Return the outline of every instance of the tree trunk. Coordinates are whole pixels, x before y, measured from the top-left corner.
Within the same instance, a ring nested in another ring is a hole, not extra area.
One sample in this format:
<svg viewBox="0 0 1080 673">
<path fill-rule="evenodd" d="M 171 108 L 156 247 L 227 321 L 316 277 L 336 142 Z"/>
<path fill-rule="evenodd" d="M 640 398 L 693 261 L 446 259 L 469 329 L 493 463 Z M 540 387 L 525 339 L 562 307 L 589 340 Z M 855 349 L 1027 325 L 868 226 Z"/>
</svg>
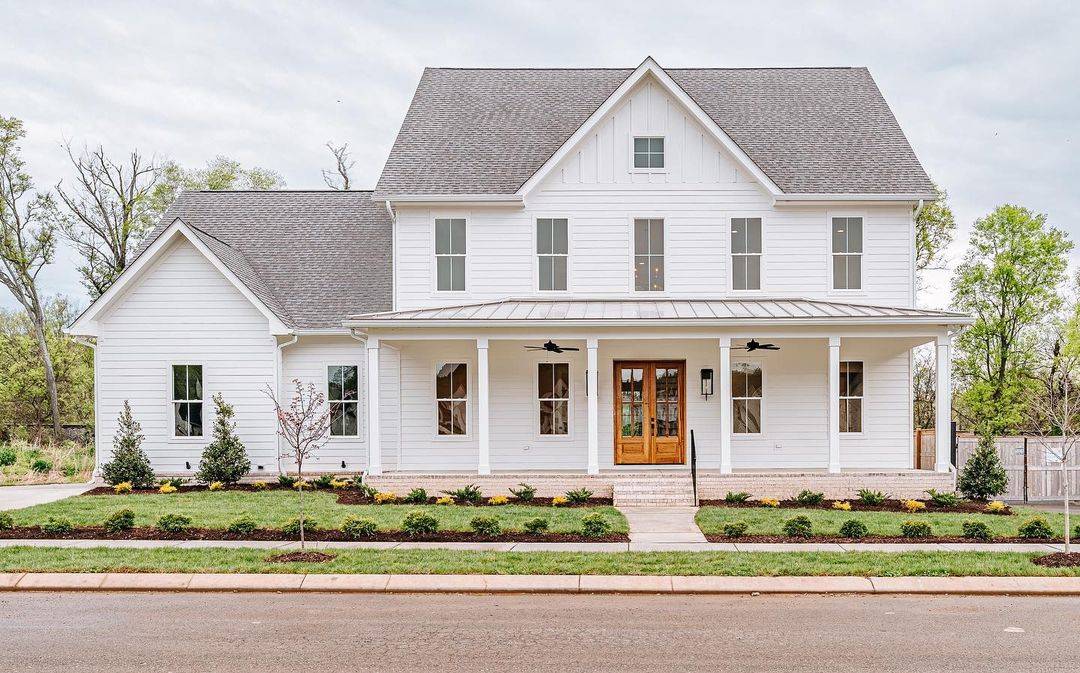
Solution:
<svg viewBox="0 0 1080 673">
<path fill-rule="evenodd" d="M 1071 534 L 1070 525 L 1070 494 L 1069 471 L 1067 464 L 1068 453 L 1063 457 L 1062 464 L 1064 495 L 1064 524 L 1065 528 L 1064 533 L 1064 553 L 1070 554 L 1070 538 Z"/>
<path fill-rule="evenodd" d="M 45 333 L 45 317 L 39 301 L 34 301 L 33 308 L 30 315 L 41 356 L 43 361 L 46 384 L 49 399 L 53 430 L 55 439 L 59 441 L 62 432 L 56 378 L 51 355 L 49 351 Z"/>
</svg>

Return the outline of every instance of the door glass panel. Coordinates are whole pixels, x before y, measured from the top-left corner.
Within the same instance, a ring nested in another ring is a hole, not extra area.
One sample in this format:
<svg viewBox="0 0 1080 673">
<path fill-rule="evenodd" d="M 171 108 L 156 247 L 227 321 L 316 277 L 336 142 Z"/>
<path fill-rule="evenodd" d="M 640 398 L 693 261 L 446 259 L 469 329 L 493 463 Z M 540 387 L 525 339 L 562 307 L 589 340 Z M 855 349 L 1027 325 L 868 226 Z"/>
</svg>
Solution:
<svg viewBox="0 0 1080 673">
<path fill-rule="evenodd" d="M 643 437 L 643 376 L 644 370 L 640 368 L 620 368 L 620 402 L 621 416 L 620 421 L 621 433 L 622 437 Z"/>
</svg>

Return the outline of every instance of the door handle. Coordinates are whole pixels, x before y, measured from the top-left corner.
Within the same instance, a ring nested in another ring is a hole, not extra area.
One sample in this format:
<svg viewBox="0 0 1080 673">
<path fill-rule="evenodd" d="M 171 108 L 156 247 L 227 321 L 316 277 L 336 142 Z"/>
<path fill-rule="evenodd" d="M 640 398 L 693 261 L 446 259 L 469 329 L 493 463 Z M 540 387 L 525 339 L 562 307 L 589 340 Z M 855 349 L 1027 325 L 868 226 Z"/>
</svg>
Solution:
<svg viewBox="0 0 1080 673">
<path fill-rule="evenodd" d="M 650 420 L 651 432 L 651 436 L 655 437 L 657 436 L 656 431 L 656 418 L 652 417 Z"/>
</svg>

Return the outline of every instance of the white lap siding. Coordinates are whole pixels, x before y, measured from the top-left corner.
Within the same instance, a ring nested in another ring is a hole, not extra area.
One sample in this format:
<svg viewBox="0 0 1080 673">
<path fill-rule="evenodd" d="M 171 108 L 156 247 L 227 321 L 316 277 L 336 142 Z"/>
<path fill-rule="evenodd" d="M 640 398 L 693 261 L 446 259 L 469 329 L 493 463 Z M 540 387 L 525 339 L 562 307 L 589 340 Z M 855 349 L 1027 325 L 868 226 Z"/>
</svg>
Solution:
<svg viewBox="0 0 1080 673">
<path fill-rule="evenodd" d="M 274 343 L 265 317 L 189 243 L 180 240 L 150 267 L 101 319 L 101 333 L 98 344 L 99 409 L 97 415 L 101 428 L 101 463 L 109 459 L 118 415 L 125 399 L 130 401 L 135 419 L 140 423 L 146 437 L 144 446 L 157 472 L 186 472 L 186 462 L 196 469 L 204 446 L 209 442 L 214 417 L 211 396 L 219 391 L 235 407 L 237 431 L 255 465 L 262 465 L 267 473 L 277 472 L 273 409 L 262 391 L 274 381 Z M 203 364 L 204 400 L 204 437 L 197 439 L 172 439 L 171 364 Z"/>
</svg>

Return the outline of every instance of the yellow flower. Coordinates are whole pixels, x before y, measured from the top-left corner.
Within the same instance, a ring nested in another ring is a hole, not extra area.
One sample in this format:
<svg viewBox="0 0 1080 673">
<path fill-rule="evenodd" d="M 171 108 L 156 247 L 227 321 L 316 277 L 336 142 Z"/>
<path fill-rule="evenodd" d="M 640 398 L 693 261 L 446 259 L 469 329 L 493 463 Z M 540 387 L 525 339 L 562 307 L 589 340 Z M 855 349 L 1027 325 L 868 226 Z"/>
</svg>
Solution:
<svg viewBox="0 0 1080 673">
<path fill-rule="evenodd" d="M 253 490 L 260 491 L 267 490 L 268 486 L 267 482 L 263 481 L 254 481 L 252 485 Z"/>
<path fill-rule="evenodd" d="M 832 508 L 838 510 L 847 511 L 851 511 L 851 504 L 846 501 L 834 501 L 832 504 Z"/>
<path fill-rule="evenodd" d="M 901 506 L 903 510 L 909 513 L 914 513 L 926 510 L 926 506 L 924 502 L 909 499 L 901 501 Z"/>
<path fill-rule="evenodd" d="M 168 494 L 176 492 L 177 488 L 169 483 L 163 483 L 159 488 L 159 492 L 162 494 Z"/>
<path fill-rule="evenodd" d="M 397 500 L 397 495 L 392 492 L 379 492 L 375 494 L 374 499 L 377 504 L 381 504 L 389 502 L 393 502 Z"/>
<path fill-rule="evenodd" d="M 449 496 L 445 496 L 437 498 L 436 503 L 438 505 L 451 505 L 454 503 L 454 499 Z"/>
<path fill-rule="evenodd" d="M 1007 510 L 1007 506 L 1004 502 L 1000 501 L 990 501 L 985 507 L 985 511 L 993 513 L 998 513 L 1003 512 Z"/>
<path fill-rule="evenodd" d="M 778 499 L 772 498 L 762 498 L 758 500 L 760 505 L 764 507 L 775 508 L 779 507 L 780 503 Z"/>
<path fill-rule="evenodd" d="M 342 489 L 348 486 L 348 482 L 341 480 L 337 479 L 333 479 L 330 483 L 331 487 L 336 490 Z"/>
<path fill-rule="evenodd" d="M 555 496 L 552 500 L 552 506 L 558 506 L 563 505 L 569 502 L 568 498 L 561 496 Z"/>
<path fill-rule="evenodd" d="M 116 484 L 114 487 L 114 492 L 117 494 L 128 494 L 132 492 L 133 486 L 131 482 L 127 481 Z"/>
<path fill-rule="evenodd" d="M 509 501 L 509 497 L 502 495 L 497 495 L 489 498 L 488 503 L 490 505 L 506 505 Z"/>
<path fill-rule="evenodd" d="M 223 490 L 224 486 L 223 482 L 218 481 L 214 481 L 209 484 L 208 489 L 210 491 L 218 491 Z"/>
<path fill-rule="evenodd" d="M 297 490 L 301 490 L 305 489 L 310 488 L 309 484 L 306 481 L 298 480 L 293 484 L 293 488 Z"/>
</svg>

